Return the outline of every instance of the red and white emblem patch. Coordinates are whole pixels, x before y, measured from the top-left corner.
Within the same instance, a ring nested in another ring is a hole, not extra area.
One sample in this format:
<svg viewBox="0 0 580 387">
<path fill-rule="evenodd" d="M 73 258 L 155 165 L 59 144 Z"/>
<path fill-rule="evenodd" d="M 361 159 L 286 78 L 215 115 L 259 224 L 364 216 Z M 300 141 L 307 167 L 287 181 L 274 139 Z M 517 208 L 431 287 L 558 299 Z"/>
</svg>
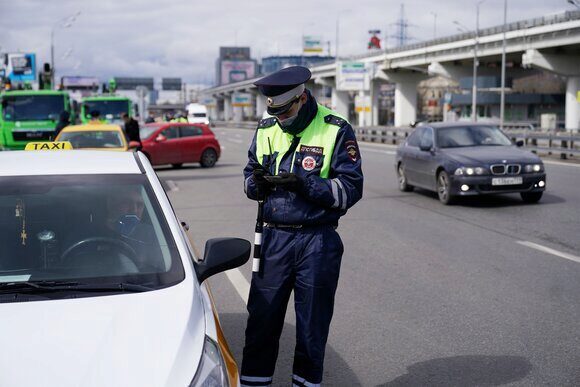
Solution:
<svg viewBox="0 0 580 387">
<path fill-rule="evenodd" d="M 316 164 L 316 160 L 311 156 L 306 156 L 302 161 L 302 165 L 303 169 L 307 171 L 311 171 L 315 168 Z"/>
</svg>

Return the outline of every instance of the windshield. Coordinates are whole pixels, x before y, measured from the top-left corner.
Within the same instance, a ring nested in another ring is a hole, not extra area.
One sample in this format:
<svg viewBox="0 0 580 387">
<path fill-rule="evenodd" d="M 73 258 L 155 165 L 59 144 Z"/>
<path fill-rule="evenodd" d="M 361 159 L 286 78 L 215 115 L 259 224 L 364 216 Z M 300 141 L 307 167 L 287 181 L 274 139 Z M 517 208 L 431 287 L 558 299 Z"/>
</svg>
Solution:
<svg viewBox="0 0 580 387">
<path fill-rule="evenodd" d="M 22 121 L 45 120 L 57 120 L 62 112 L 65 110 L 65 97 L 62 95 L 35 95 L 11 96 L 7 95 L 2 97 L 2 111 L 3 119 L 7 121 Z"/>
<path fill-rule="evenodd" d="M 160 128 L 160 125 L 146 125 L 141 127 L 139 132 L 140 134 L 140 138 L 145 139 L 151 136 L 154 132 Z"/>
<path fill-rule="evenodd" d="M 98 112 L 102 118 L 111 119 L 120 119 L 122 113 L 128 113 L 129 107 L 129 102 L 125 100 L 116 100 L 110 101 L 104 100 L 102 101 L 88 101 L 84 102 L 84 114 L 90 118 L 91 112 Z"/>
<path fill-rule="evenodd" d="M 76 132 L 61 132 L 58 141 L 70 141 L 74 149 L 91 148 L 117 148 L 124 147 L 120 132 L 114 131 L 80 131 Z"/>
<path fill-rule="evenodd" d="M 441 128 L 437 129 L 437 139 L 439 148 L 452 148 L 461 147 L 484 146 L 503 146 L 512 145 L 511 141 L 496 127 L 488 126 L 464 126 L 458 127 Z"/>
<path fill-rule="evenodd" d="M 126 283 L 154 288 L 167 287 L 184 279 L 183 267 L 167 224 L 146 177 L 142 175 L 76 175 L 62 176 L 0 177 L 0 286 L 11 282 L 74 281 L 85 285 L 96 284 Z"/>
</svg>

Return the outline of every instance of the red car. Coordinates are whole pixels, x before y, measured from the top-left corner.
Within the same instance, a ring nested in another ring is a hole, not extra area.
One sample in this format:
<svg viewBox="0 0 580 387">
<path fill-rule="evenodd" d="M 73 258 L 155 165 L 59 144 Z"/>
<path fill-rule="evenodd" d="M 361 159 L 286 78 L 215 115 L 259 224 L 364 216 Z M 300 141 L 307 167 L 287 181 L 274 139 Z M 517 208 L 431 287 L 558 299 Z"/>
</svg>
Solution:
<svg viewBox="0 0 580 387">
<path fill-rule="evenodd" d="M 202 124 L 176 123 L 152 123 L 141 126 L 140 133 L 142 144 L 142 151 L 149 159 L 152 165 L 170 164 L 176 168 L 181 167 L 183 163 L 194 163 L 199 162 L 202 167 L 213 167 L 219 158 L 221 151 L 220 145 L 208 125 Z"/>
</svg>

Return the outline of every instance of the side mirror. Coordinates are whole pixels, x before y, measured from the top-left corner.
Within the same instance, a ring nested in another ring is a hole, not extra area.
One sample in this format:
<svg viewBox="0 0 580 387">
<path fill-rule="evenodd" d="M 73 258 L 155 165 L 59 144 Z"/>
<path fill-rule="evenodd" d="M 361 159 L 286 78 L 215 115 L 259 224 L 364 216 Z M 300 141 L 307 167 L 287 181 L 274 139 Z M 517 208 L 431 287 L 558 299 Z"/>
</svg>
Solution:
<svg viewBox="0 0 580 387">
<path fill-rule="evenodd" d="M 246 240 L 238 238 L 214 238 L 206 242 L 203 261 L 195 262 L 195 270 L 200 284 L 206 279 L 215 274 L 238 267 L 246 263 L 250 256 L 251 244 Z"/>
<path fill-rule="evenodd" d="M 517 140 L 519 141 L 515 141 L 517 142 L 515 143 L 517 147 L 522 147 L 524 145 L 524 141 L 522 140 Z"/>
<path fill-rule="evenodd" d="M 156 142 L 162 142 L 167 140 L 167 138 L 162 134 L 158 134 L 156 138 L 155 139 Z"/>
<path fill-rule="evenodd" d="M 432 144 L 428 143 L 421 143 L 419 147 L 420 150 L 423 151 L 431 151 L 433 147 Z"/>
</svg>

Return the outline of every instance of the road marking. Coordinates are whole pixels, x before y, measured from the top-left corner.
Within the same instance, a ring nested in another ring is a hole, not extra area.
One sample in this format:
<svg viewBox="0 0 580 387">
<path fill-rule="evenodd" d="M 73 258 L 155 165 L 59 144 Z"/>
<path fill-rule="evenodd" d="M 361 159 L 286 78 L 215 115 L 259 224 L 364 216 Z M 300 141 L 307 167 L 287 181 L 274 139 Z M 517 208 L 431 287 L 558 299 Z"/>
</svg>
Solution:
<svg viewBox="0 0 580 387">
<path fill-rule="evenodd" d="M 250 288 L 250 283 L 246 279 L 240 270 L 236 268 L 236 269 L 229 270 L 225 272 L 226 275 L 234 287 L 237 292 L 247 306 L 248 301 L 248 297 Z"/>
<path fill-rule="evenodd" d="M 549 164 L 553 165 L 566 166 L 580 168 L 580 164 L 567 163 L 555 161 L 547 160 L 543 159 L 544 164 Z"/>
<path fill-rule="evenodd" d="M 226 138 L 226 140 L 236 143 L 240 143 L 239 144 L 243 143 L 243 141 L 239 139 L 230 138 Z"/>
<path fill-rule="evenodd" d="M 518 244 L 540 251 L 570 260 L 575 262 L 580 263 L 580 257 L 553 249 L 551 248 L 527 241 L 517 241 Z"/>
<path fill-rule="evenodd" d="M 386 148 L 395 149 L 399 146 L 397 145 L 380 143 L 366 142 L 359 141 L 359 145 L 369 146 L 371 147 L 382 148 Z"/>
<path fill-rule="evenodd" d="M 169 192 L 175 192 L 179 191 L 179 188 L 176 182 L 172 180 L 166 180 L 166 183 L 169 188 Z"/>
<path fill-rule="evenodd" d="M 390 155 L 394 155 L 397 153 L 394 151 L 385 151 L 373 149 L 366 149 L 361 147 L 360 149 L 365 152 L 379 153 L 384 154 Z"/>
<path fill-rule="evenodd" d="M 223 146 L 220 145 L 221 150 L 225 150 L 226 148 L 227 147 Z"/>
</svg>

